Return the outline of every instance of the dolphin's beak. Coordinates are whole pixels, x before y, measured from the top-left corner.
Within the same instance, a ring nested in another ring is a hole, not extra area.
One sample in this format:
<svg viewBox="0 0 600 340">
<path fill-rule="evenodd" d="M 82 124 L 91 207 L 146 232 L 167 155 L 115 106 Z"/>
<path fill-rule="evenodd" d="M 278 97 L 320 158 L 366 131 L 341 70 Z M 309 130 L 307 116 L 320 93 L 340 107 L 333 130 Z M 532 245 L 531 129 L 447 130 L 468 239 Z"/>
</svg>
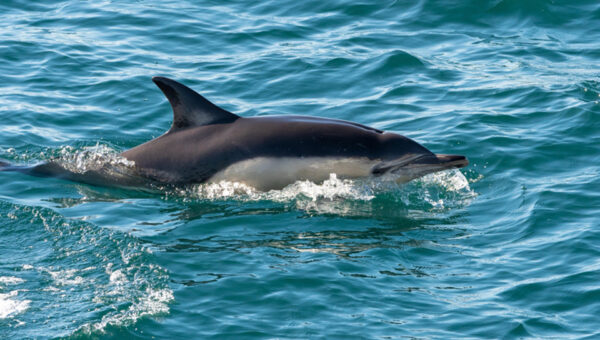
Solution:
<svg viewBox="0 0 600 340">
<path fill-rule="evenodd" d="M 469 163 L 468 159 L 464 156 L 460 155 L 435 154 L 436 158 L 439 163 L 439 165 L 443 166 L 448 169 L 451 168 L 459 168 L 466 167 Z"/>
<path fill-rule="evenodd" d="M 466 157 L 461 155 L 433 154 L 429 155 L 424 155 L 405 165 L 403 169 L 414 173 L 419 177 L 431 173 L 454 168 L 461 168 L 467 166 L 469 163 Z"/>
<path fill-rule="evenodd" d="M 383 162 L 375 166 L 372 170 L 372 174 L 376 176 L 390 174 L 396 177 L 398 182 L 405 182 L 435 172 L 456 168 L 466 167 L 469 163 L 466 157 L 461 155 L 431 154 L 412 154 L 393 161 Z"/>
</svg>

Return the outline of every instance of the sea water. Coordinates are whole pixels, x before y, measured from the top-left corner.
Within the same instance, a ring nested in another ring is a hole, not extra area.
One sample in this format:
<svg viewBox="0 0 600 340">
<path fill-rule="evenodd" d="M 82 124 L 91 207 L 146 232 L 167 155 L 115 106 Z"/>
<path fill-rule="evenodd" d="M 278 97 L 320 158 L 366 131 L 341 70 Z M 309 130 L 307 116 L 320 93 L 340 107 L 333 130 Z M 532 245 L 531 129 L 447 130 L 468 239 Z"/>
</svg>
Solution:
<svg viewBox="0 0 600 340">
<path fill-rule="evenodd" d="M 125 162 L 118 153 L 165 133 L 172 121 L 170 106 L 150 77 L 160 74 L 182 82 L 224 108 L 245 117 L 279 114 L 298 114 L 349 120 L 411 137 L 434 152 L 464 154 L 471 162 L 468 168 L 433 174 L 403 185 L 383 181 L 347 180 L 333 174 L 323 183 L 300 181 L 278 191 L 261 192 L 241 183 L 226 182 L 153 190 L 107 188 L 0 171 L 0 339 L 92 338 L 189 339 L 216 338 L 326 338 L 600 338 L 600 4 L 596 1 L 529 0 L 451 1 L 130 1 L 41 1 L 3 0 L 0 4 L 0 159 L 25 166 L 55 159 L 77 171 Z"/>
</svg>

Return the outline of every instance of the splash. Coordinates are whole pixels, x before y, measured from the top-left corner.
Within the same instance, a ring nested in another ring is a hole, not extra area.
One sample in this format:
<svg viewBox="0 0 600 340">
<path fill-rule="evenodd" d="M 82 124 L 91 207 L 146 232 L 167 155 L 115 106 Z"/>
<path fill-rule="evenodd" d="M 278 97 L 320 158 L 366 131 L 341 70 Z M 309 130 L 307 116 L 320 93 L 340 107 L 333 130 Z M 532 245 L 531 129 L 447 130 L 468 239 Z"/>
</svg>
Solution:
<svg viewBox="0 0 600 340">
<path fill-rule="evenodd" d="M 368 187 L 359 185 L 355 180 L 339 179 L 336 174 L 330 174 L 329 179 L 325 180 L 321 185 L 310 181 L 298 181 L 280 190 L 271 190 L 267 192 L 263 192 L 256 189 L 243 183 L 235 182 L 223 181 L 216 183 L 201 184 L 182 189 L 179 193 L 183 195 L 204 199 L 214 200 L 229 199 L 237 199 L 245 201 L 252 201 L 269 200 L 279 202 L 283 202 L 298 198 L 300 196 L 313 201 L 324 199 L 333 200 L 345 198 L 349 199 L 370 200 L 375 197 Z"/>
<path fill-rule="evenodd" d="M 117 151 L 105 145 L 97 144 L 94 146 L 83 147 L 81 150 L 77 150 L 72 147 L 68 146 L 59 149 L 59 157 L 55 159 L 64 167 L 69 170 L 77 173 L 81 173 L 92 170 L 98 170 L 110 165 L 114 167 L 118 167 L 129 168 L 133 167 L 134 163 L 119 155 Z"/>
<path fill-rule="evenodd" d="M 381 211 L 381 205 L 388 205 L 394 202 L 395 208 L 414 209 L 429 211 L 441 211 L 469 204 L 476 194 L 470 187 L 467 179 L 459 170 L 453 169 L 447 171 L 431 174 L 405 184 L 399 184 L 389 179 L 374 178 L 355 180 L 338 178 L 336 174 L 330 174 L 329 178 L 321 183 L 316 183 L 309 181 L 298 181 L 280 190 L 271 190 L 267 192 L 262 192 L 243 183 L 222 181 L 217 183 L 210 183 L 194 185 L 178 190 L 175 195 L 190 200 L 204 200 L 213 201 L 232 200 L 246 202 L 270 201 L 293 207 L 305 211 L 318 213 L 348 215 L 365 215 L 372 214 L 377 210 Z"/>
<path fill-rule="evenodd" d="M 422 202 L 431 206 L 430 210 L 439 211 L 443 211 L 447 209 L 468 205 L 478 195 L 470 187 L 469 182 L 465 176 L 457 169 L 452 169 L 427 175 L 404 186 L 404 192 L 409 196 L 404 196 L 411 198 L 416 202 Z"/>
<path fill-rule="evenodd" d="M 20 300 L 16 299 L 17 294 L 18 296 L 18 291 L 14 290 L 6 294 L 0 292 L 0 319 L 8 318 L 21 313 L 25 312 L 29 307 L 31 300 Z"/>
<path fill-rule="evenodd" d="M 138 182 L 143 183 L 143 181 L 139 181 L 133 170 L 134 162 L 130 161 L 123 157 L 115 150 L 105 145 L 97 144 L 94 146 L 88 146 L 78 150 L 68 146 L 59 149 L 58 154 L 52 157 L 52 161 L 56 162 L 65 169 L 76 174 L 83 174 L 89 172 L 93 172 L 105 177 L 107 182 L 113 181 L 116 183 L 130 181 L 132 184 Z"/>
<path fill-rule="evenodd" d="M 10 276 L 0 276 L 0 319 L 5 319 L 22 313 L 26 311 L 29 307 L 31 303 L 31 300 L 17 298 L 19 291 L 15 290 L 10 291 L 7 293 L 3 293 L 2 290 L 4 290 L 2 286 L 14 285 L 18 285 L 23 283 L 26 281 L 18 277 Z"/>
</svg>

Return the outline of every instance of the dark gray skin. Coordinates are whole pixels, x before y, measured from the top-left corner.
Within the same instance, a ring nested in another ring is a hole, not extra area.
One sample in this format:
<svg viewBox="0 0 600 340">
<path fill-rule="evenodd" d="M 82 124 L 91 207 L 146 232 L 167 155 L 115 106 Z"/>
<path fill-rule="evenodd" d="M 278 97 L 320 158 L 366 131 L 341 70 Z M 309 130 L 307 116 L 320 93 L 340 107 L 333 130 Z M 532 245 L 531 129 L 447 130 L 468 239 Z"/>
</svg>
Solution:
<svg viewBox="0 0 600 340">
<path fill-rule="evenodd" d="M 301 159 L 316 157 L 326 159 L 366 159 L 374 161 L 374 165 L 370 171 L 371 175 L 398 174 L 409 180 L 432 172 L 469 165 L 467 159 L 459 155 L 436 155 L 414 141 L 398 134 L 383 131 L 348 121 L 304 116 L 275 116 L 243 118 L 216 106 L 191 89 L 168 78 L 154 77 L 154 81 L 167 97 L 173 109 L 174 116 L 172 128 L 162 136 L 121 153 L 124 158 L 135 162 L 135 176 L 118 176 L 112 179 L 116 185 L 138 185 L 141 178 L 154 182 L 177 185 L 210 181 L 211 177 L 230 166 L 239 162 L 262 157 L 272 159 L 296 158 Z M 73 180 L 98 184 L 112 180 L 99 172 L 76 174 L 67 171 L 58 164 L 51 162 L 31 168 L 27 172 L 35 175 L 64 177 Z M 0 168 L 4 165 L 4 170 L 20 170 L 1 163 Z"/>
</svg>

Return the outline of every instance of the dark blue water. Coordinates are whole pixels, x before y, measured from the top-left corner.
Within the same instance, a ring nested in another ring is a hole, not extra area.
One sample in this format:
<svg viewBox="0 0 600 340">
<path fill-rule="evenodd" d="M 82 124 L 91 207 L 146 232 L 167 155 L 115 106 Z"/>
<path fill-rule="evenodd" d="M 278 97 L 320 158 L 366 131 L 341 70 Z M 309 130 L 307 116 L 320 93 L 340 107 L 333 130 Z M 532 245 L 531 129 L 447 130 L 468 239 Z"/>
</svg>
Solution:
<svg viewBox="0 0 600 340">
<path fill-rule="evenodd" d="M 238 183 L 221 183 L 150 192 L 100 187 L 0 171 L 0 338 L 328 338 L 600 338 L 600 67 L 600 4 L 596 1 L 505 0 L 487 1 L 385 1 L 374 2 L 298 1 L 239 2 L 138 1 L 127 4 L 109 1 L 5 1 L 0 2 L 0 160 L 18 164 L 36 164 L 53 158 L 79 171 L 122 161 L 117 153 L 165 133 L 172 120 L 169 104 L 150 79 L 157 74 L 183 82 L 225 108 L 243 116 L 298 114 L 350 120 L 406 135 L 435 152 L 468 155 L 472 165 L 464 169 L 430 175 L 404 185 L 338 179 L 334 174 L 324 183 L 298 182 L 284 189 L 264 193 Z"/>
</svg>

